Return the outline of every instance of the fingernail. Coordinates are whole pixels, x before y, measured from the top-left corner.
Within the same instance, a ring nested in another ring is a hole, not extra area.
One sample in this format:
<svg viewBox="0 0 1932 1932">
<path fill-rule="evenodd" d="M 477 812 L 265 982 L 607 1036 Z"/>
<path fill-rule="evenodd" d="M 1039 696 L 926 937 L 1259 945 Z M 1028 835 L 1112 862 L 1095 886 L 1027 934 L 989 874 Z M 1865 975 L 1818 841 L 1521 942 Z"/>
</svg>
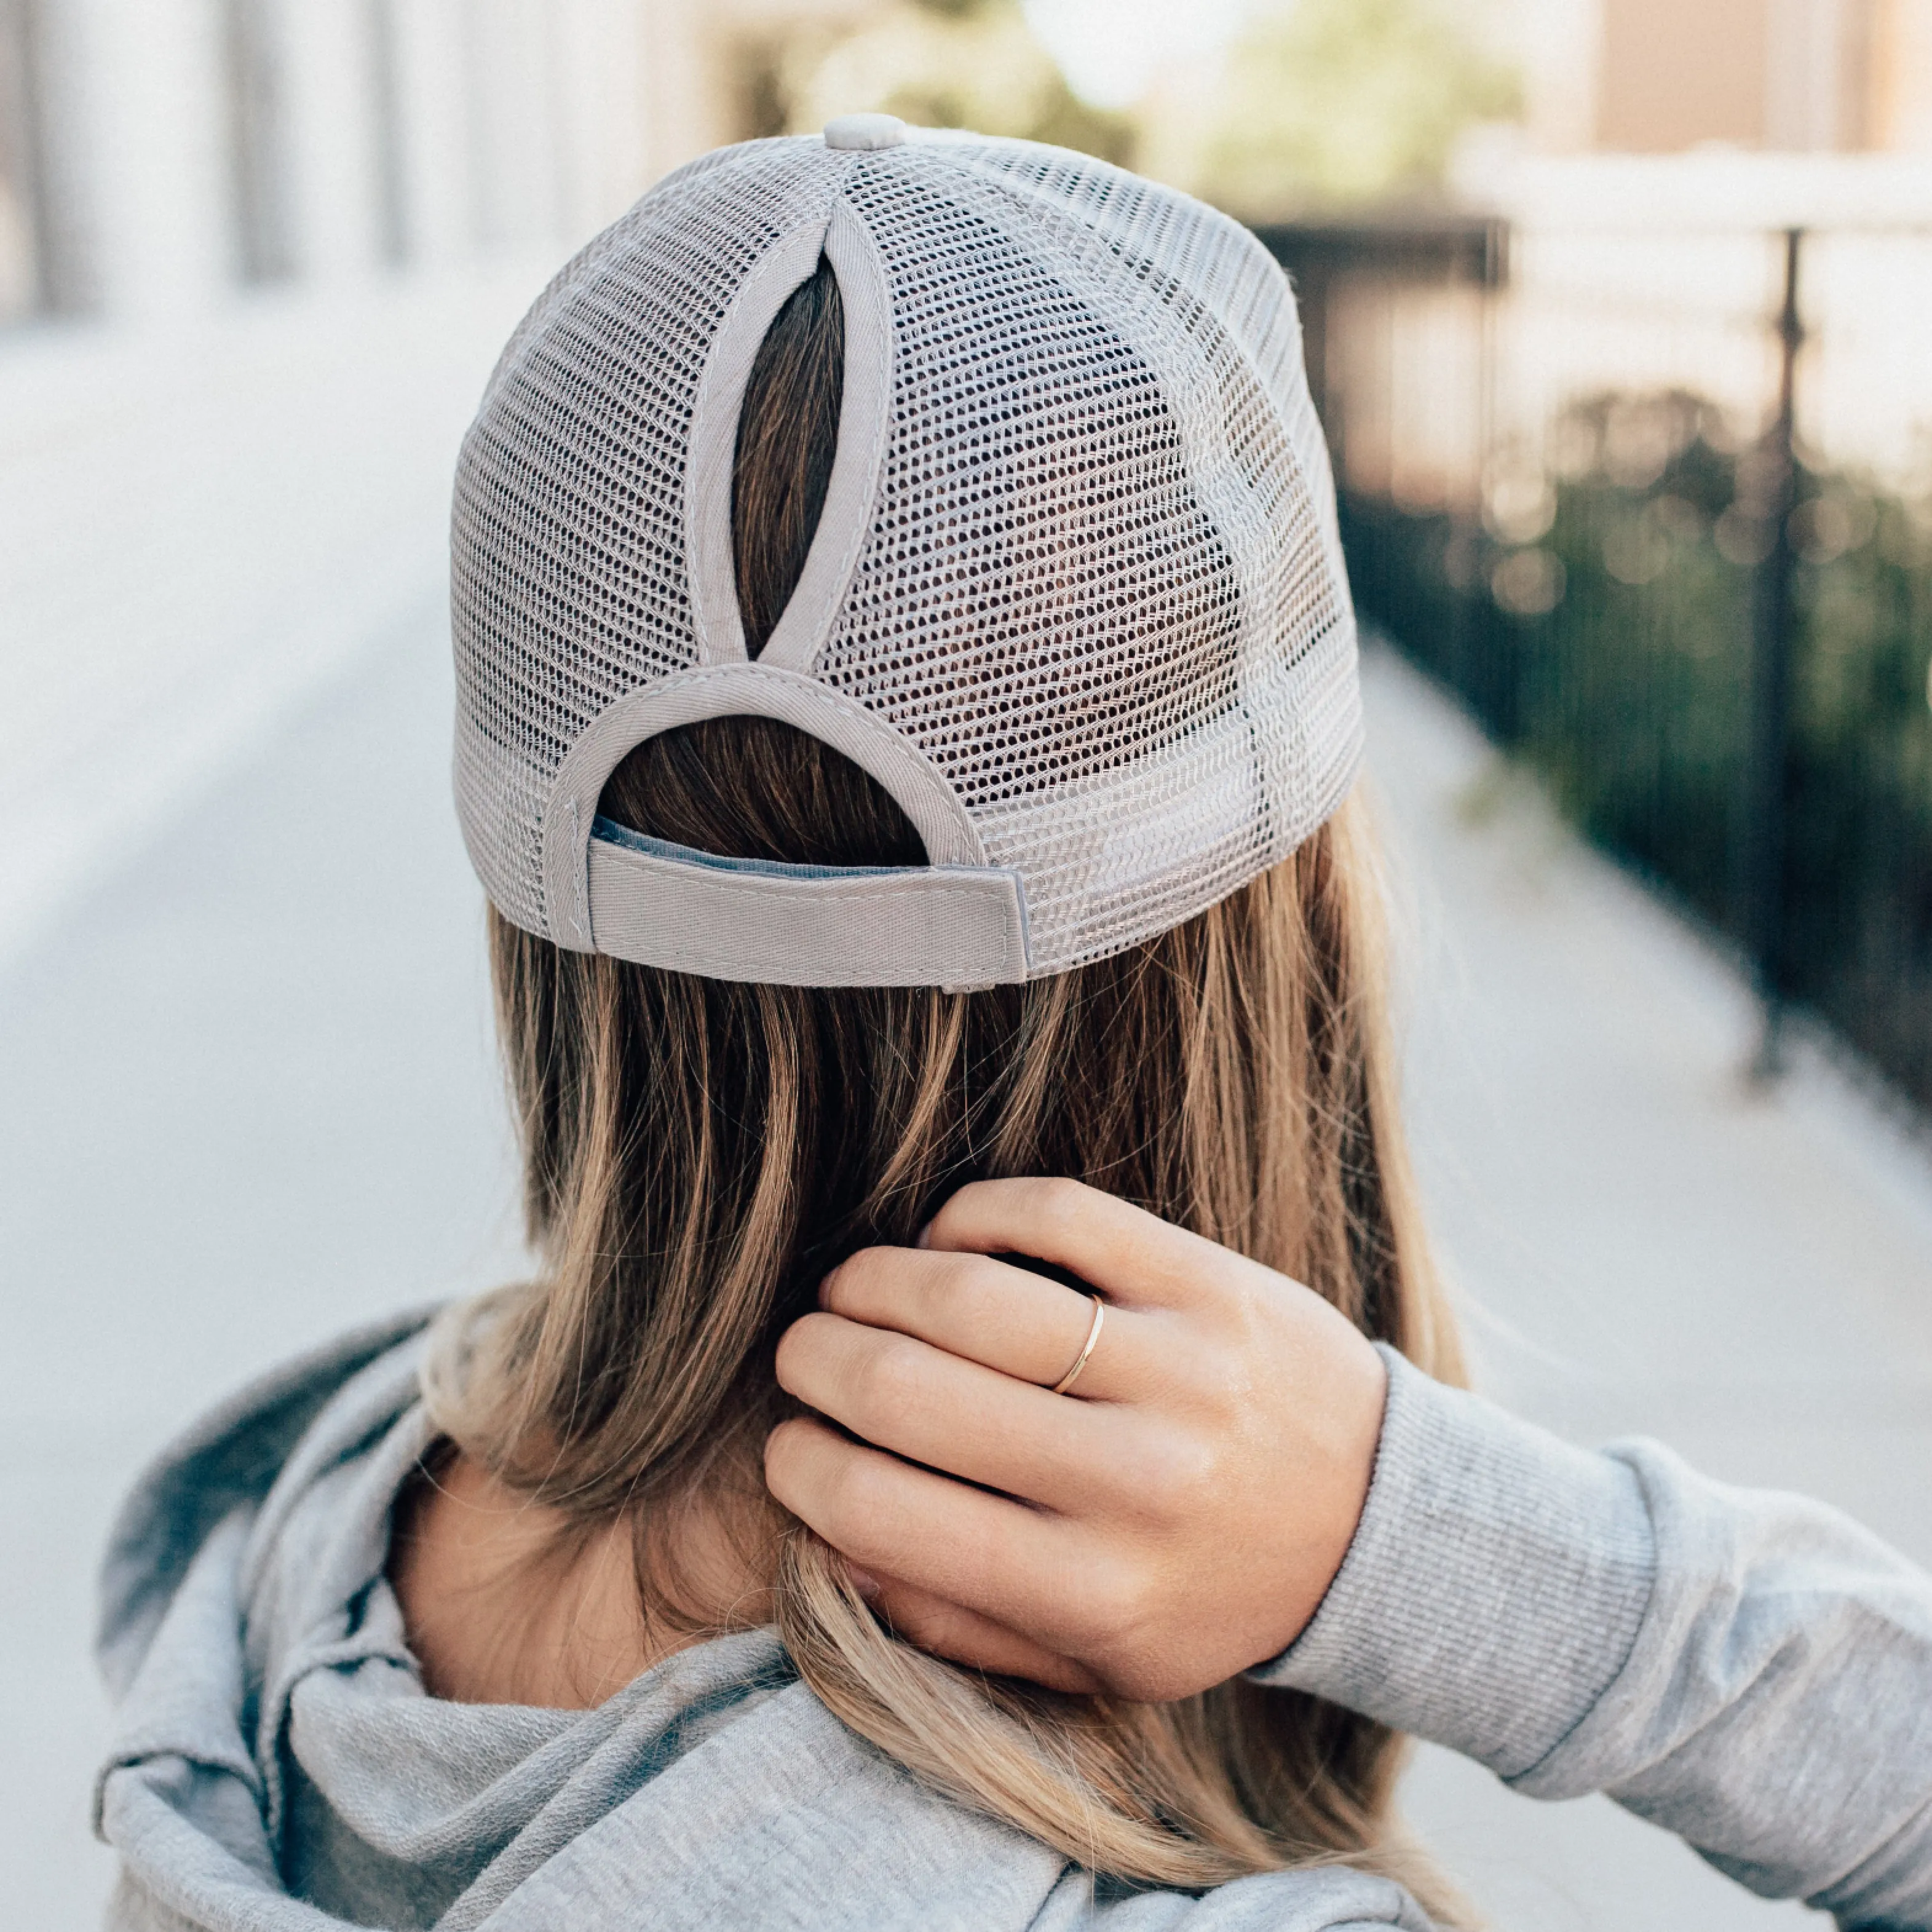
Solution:
<svg viewBox="0 0 1932 1932">
<path fill-rule="evenodd" d="M 876 1600 L 882 1593 L 882 1586 L 878 1579 L 870 1573 L 848 1562 L 844 1566 L 848 1579 L 861 1597 L 868 1602 Z"/>
<path fill-rule="evenodd" d="M 930 1247 L 931 1235 L 933 1222 L 930 1220 L 921 1227 L 915 1238 L 914 1245 L 916 1249 L 923 1250 Z"/>
</svg>

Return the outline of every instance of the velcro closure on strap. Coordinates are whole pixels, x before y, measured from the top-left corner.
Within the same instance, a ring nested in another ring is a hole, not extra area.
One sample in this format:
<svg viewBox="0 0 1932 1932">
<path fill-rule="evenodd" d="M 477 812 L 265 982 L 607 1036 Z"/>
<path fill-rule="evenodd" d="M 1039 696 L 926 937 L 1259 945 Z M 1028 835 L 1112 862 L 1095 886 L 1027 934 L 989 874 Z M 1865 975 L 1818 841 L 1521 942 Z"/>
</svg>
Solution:
<svg viewBox="0 0 1932 1932">
<path fill-rule="evenodd" d="M 826 868 L 722 857 L 640 835 L 599 817 L 587 847 L 587 884 L 594 950 L 619 958 L 723 980 L 794 986 L 934 986 L 957 990 L 1024 981 L 1028 968 L 1024 887 L 1017 872 L 993 867 Z"/>
</svg>

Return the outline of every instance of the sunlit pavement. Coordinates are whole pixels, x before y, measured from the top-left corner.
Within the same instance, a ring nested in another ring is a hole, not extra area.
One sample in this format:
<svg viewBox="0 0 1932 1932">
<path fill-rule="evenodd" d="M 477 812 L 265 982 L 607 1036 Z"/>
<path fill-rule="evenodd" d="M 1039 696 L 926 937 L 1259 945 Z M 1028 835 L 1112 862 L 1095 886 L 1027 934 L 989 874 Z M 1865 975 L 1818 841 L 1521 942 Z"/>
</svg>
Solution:
<svg viewBox="0 0 1932 1932">
<path fill-rule="evenodd" d="M 1463 1297 L 1480 1387 L 1585 1443 L 1648 1432 L 1726 1480 L 1805 1490 L 1847 1509 L 1925 1562 L 1932 1547 L 1932 1162 L 1810 1054 L 1774 1095 L 1752 1091 L 1740 1076 L 1754 1038 L 1754 1015 L 1735 976 L 1634 885 L 1560 832 L 1532 791 L 1508 778 L 1474 734 L 1398 662 L 1370 656 L 1371 755 L 1406 894 L 1412 1132 L 1440 1244 Z M 1766 1905 L 1716 1876 L 1675 1841 L 1598 1798 L 1552 1807 L 1517 1798 L 1468 1765 L 1431 1751 L 1411 1778 L 1410 1815 L 1502 1932 L 1721 1932 L 1815 1918 L 1795 1905 Z"/>
<path fill-rule="evenodd" d="M 116 1498 L 140 1459 L 196 1408 L 262 1365 L 360 1316 L 496 1280 L 516 1262 L 512 1165 L 488 1031 L 479 908 L 447 803 L 448 677 L 436 625 L 424 615 L 356 664 L 236 776 L 164 825 L 130 827 L 122 865 L 0 980 L 0 1220 L 8 1265 L 0 1307 L 4 1520 L 0 1669 L 9 1745 L 0 1769 L 0 1862 L 8 1923 L 59 1932 L 94 1923 L 110 1870 L 86 1833 L 87 1789 L 104 1723 L 86 1651 L 93 1563 Z M 1848 1508 L 1922 1558 L 1932 1557 L 1932 1170 L 1823 1073 L 1806 1072 L 1774 1099 L 1740 1084 L 1750 1013 L 1726 973 L 1632 887 L 1557 834 L 1532 798 L 1495 780 L 1480 743 L 1406 672 L 1371 662 L 1372 752 L 1412 889 L 1413 1128 L 1442 1243 L 1469 1302 L 1484 1384 L 1531 1414 L 1588 1441 L 1644 1430 L 1730 1479 L 1808 1488 Z M 1600 1802 L 1536 1807 L 1466 1766 L 1426 1753 L 1409 1787 L 1413 1817 L 1502 1932 L 1723 1932 L 1798 1916 L 1740 1894 L 1672 1842 Z"/>
<path fill-rule="evenodd" d="M 8 1715 L 0 1799 L 0 1923 L 45 1932 L 92 1927 L 112 1863 L 87 1835 L 88 1793 L 104 1721 L 87 1651 L 94 1561 L 113 1507 L 140 1460 L 204 1405 L 275 1359 L 366 1316 L 502 1277 L 517 1246 L 507 1120 L 490 1046 L 480 898 L 464 861 L 449 802 L 447 647 L 422 614 L 320 696 L 254 760 L 149 842 L 133 826 L 125 865 L 0 982 L 0 1213 L 6 1260 L 0 1334 L 7 1564 L 0 1567 L 0 1707 Z"/>
</svg>

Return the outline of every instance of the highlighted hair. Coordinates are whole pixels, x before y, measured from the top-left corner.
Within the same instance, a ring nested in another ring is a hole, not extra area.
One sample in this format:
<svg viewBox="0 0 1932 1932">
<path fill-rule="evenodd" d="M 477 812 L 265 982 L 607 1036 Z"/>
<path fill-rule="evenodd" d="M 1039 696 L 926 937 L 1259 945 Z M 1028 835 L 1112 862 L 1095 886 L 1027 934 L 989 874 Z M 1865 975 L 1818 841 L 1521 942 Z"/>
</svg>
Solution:
<svg viewBox="0 0 1932 1932">
<path fill-rule="evenodd" d="M 646 1616 L 665 1630 L 700 1636 L 706 1627 L 680 1604 L 661 1527 L 700 1492 L 730 1500 L 734 1521 L 762 1526 L 748 1553 L 774 1572 L 779 1632 L 805 1680 L 840 1719 L 932 1784 L 1096 1870 L 1129 1880 L 1192 1888 L 1301 1864 L 1345 1862 L 1400 1876 L 1449 1924 L 1462 1909 L 1402 1841 L 1391 1804 L 1402 1741 L 1370 1721 L 1304 1695 L 1237 1682 L 1169 1705 L 1067 1696 L 958 1668 L 898 1642 L 854 1592 L 830 1550 L 772 1502 L 761 1480 L 764 1438 L 794 1406 L 774 1382 L 775 1346 L 834 1262 L 864 1244 L 906 1242 L 954 1189 L 972 1178 L 1058 1174 L 1102 1187 L 1311 1285 L 1358 1324 L 1440 1376 L 1459 1373 L 1456 1340 L 1428 1262 L 1400 1132 L 1382 970 L 1380 877 L 1354 802 L 1288 860 L 1178 929 L 1054 979 L 964 994 L 929 988 L 812 989 L 721 982 L 558 949 L 490 915 L 499 1019 L 520 1123 L 529 1220 L 541 1276 L 446 1322 L 428 1381 L 439 1424 L 467 1454 L 588 1532 L 623 1514 L 632 1525 Z M 599 808 L 639 831 L 722 854 L 831 865 L 920 864 L 926 854 L 899 808 L 866 774 L 813 740 L 768 720 L 730 718 L 685 728 L 638 746 L 612 776 Z M 780 314 L 754 368 L 739 438 L 733 509 L 740 595 L 753 653 L 770 634 L 803 565 L 836 443 L 842 329 L 836 284 L 824 266 Z"/>
</svg>

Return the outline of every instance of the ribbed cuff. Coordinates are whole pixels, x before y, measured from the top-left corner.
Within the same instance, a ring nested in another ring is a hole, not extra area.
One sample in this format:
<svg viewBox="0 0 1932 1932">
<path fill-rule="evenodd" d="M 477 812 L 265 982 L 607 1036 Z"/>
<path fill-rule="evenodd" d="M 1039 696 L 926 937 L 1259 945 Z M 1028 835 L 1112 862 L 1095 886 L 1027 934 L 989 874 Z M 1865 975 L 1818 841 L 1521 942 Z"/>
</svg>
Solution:
<svg viewBox="0 0 1932 1932">
<path fill-rule="evenodd" d="M 1472 1396 L 1437 1383 L 1384 1346 L 1390 1382 L 1371 1490 L 1348 1554 L 1316 1616 L 1294 1646 L 1249 1674 L 1258 1682 L 1304 1690 L 1474 1758 L 1508 1778 L 1533 1768 L 1588 1712 L 1628 1658 L 1649 1598 L 1657 1562 L 1652 1525 L 1636 1477 L 1619 1461 L 1577 1449 Z"/>
</svg>

